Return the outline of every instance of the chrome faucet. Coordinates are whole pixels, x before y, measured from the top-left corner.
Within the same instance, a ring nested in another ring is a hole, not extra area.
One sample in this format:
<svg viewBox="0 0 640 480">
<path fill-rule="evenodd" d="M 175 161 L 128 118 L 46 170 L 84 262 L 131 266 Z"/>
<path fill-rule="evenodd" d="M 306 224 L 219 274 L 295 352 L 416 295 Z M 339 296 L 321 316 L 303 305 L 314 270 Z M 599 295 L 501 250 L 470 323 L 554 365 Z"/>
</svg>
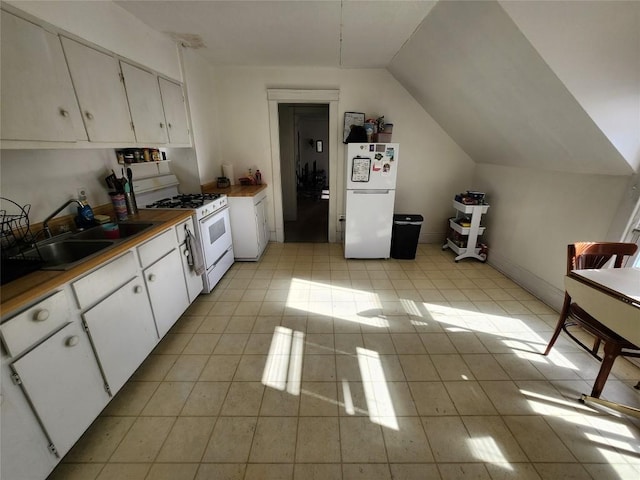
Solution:
<svg viewBox="0 0 640 480">
<path fill-rule="evenodd" d="M 83 206 L 78 200 L 74 199 L 69 199 L 71 200 L 66 201 L 62 206 L 57 209 L 51 214 L 43 221 L 43 230 L 47 238 L 52 238 L 52 234 L 50 229 L 47 223 L 51 220 L 61 212 L 67 207 L 73 203 L 76 203 L 81 209 Z"/>
</svg>

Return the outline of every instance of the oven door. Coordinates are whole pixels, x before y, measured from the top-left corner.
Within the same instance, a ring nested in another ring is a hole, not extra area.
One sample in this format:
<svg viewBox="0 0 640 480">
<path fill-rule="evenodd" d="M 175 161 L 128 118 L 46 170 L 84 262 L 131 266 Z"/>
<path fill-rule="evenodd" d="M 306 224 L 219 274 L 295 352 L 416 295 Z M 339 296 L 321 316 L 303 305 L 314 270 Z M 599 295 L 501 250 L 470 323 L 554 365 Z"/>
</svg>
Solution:
<svg viewBox="0 0 640 480">
<path fill-rule="evenodd" d="M 200 232 L 205 262 L 207 270 L 211 268 L 225 253 L 232 244 L 232 240 L 228 207 L 224 208 L 200 220 Z"/>
</svg>

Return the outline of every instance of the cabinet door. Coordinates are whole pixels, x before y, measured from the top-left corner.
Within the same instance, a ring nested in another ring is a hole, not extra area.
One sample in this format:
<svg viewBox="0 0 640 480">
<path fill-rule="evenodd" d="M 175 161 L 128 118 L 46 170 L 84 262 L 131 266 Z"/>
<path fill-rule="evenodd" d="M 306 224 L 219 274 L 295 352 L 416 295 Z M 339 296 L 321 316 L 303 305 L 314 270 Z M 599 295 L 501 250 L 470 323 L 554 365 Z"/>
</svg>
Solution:
<svg viewBox="0 0 640 480">
<path fill-rule="evenodd" d="M 158 340 L 151 309 L 141 277 L 136 277 L 82 315 L 88 329 L 91 340 L 111 391 L 113 395 L 120 389 L 156 345 Z"/>
<path fill-rule="evenodd" d="M 176 144 L 189 144 L 190 142 L 187 118 L 184 97 L 181 85 L 159 77 L 159 83 L 169 139 L 169 143 Z"/>
<path fill-rule="evenodd" d="M 4 11 L 0 11 L 2 38 L 0 53 L 1 67 L 0 91 L 2 138 L 8 140 L 24 140 L 70 142 L 86 138 L 73 88 L 60 42 L 58 37 L 40 27 Z"/>
<path fill-rule="evenodd" d="M 163 337 L 189 305 L 188 298 L 179 251 L 177 247 L 144 271 L 145 279 L 150 297 L 159 337 Z"/>
<path fill-rule="evenodd" d="M 264 198 L 255 205 L 255 211 L 258 235 L 258 256 L 262 253 L 268 242 L 268 227 L 266 215 L 266 198 Z"/>
<path fill-rule="evenodd" d="M 234 255 L 236 259 L 253 260 L 259 256 L 259 240 L 258 223 L 255 204 L 252 197 L 229 197 L 230 219 Z"/>
<path fill-rule="evenodd" d="M 113 142 L 134 143 L 135 139 L 128 107 L 124 85 L 121 79 L 117 60 L 111 56 L 64 37 L 61 39 L 85 125 L 90 141 L 99 142 Z"/>
<path fill-rule="evenodd" d="M 131 115 L 134 125 L 136 139 L 138 143 L 158 144 L 167 142 L 167 134 L 158 81 L 156 75 L 121 61 L 120 63 L 125 82 L 125 86 Z"/>
<path fill-rule="evenodd" d="M 109 398 L 93 352 L 86 334 L 79 323 L 75 322 L 69 324 L 47 340 L 12 364 L 12 368 L 20 377 L 23 388 L 59 455 L 63 456 L 94 420 L 108 402 Z"/>
</svg>

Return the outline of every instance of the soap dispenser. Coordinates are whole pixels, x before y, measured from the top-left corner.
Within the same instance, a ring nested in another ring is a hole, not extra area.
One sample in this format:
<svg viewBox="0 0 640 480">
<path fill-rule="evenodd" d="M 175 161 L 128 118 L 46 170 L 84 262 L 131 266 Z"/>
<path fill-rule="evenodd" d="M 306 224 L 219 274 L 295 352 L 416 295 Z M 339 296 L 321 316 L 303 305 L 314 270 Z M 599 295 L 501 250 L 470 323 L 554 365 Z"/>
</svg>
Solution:
<svg viewBox="0 0 640 480">
<path fill-rule="evenodd" d="M 92 208 L 88 204 L 85 191 L 82 190 L 79 192 L 78 201 L 81 206 L 77 206 L 77 212 L 78 214 L 75 220 L 76 225 L 80 228 L 88 228 L 96 225 L 96 222 Z"/>
</svg>

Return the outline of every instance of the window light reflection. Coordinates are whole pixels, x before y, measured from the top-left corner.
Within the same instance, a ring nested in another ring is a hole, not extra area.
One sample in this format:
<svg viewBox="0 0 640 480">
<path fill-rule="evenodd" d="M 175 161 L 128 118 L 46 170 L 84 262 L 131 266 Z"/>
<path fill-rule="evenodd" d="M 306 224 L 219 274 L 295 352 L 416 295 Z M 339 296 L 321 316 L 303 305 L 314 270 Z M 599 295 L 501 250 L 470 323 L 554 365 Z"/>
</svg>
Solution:
<svg viewBox="0 0 640 480">
<path fill-rule="evenodd" d="M 288 308 L 297 309 L 310 314 L 319 315 L 380 328 L 386 328 L 390 325 L 383 314 L 383 305 L 377 294 L 345 287 L 340 287 L 293 277 L 291 281 L 286 306 Z M 305 295 L 298 292 L 308 292 L 308 301 L 300 301 Z"/>
<path fill-rule="evenodd" d="M 262 382 L 265 385 L 282 391 L 286 390 L 293 395 L 299 395 L 302 369 L 304 334 L 278 325 L 275 329 L 267 359 L 263 373 Z"/>
<path fill-rule="evenodd" d="M 417 317 L 422 317 L 422 314 L 415 301 L 407 299 L 400 299 L 400 302 L 406 313 Z"/>
<path fill-rule="evenodd" d="M 513 467 L 508 462 L 495 440 L 489 436 L 485 436 L 483 437 L 471 438 L 467 440 L 472 453 L 475 457 L 484 462 L 496 464 L 508 470 L 513 470 Z"/>
<path fill-rule="evenodd" d="M 356 348 L 361 377 L 363 381 L 363 385 L 369 416 L 372 422 L 395 430 L 399 429 L 393 405 L 380 358 L 377 352 L 359 347 Z"/>
</svg>

